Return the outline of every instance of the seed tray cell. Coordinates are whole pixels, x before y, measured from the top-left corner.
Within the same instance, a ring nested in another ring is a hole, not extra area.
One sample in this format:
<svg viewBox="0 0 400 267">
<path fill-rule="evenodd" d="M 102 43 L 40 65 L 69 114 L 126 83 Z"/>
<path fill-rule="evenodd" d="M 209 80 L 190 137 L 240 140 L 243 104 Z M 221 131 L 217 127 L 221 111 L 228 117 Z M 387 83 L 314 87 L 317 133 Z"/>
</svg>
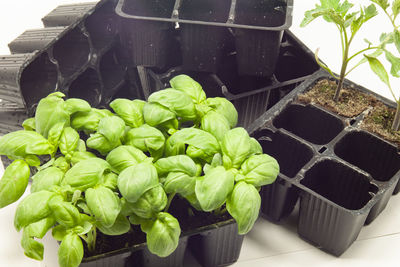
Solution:
<svg viewBox="0 0 400 267">
<path fill-rule="evenodd" d="M 183 66 L 188 70 L 195 71 L 216 72 L 224 56 L 230 52 L 228 48 L 235 44 L 237 55 L 237 69 L 241 75 L 248 75 L 266 77 L 271 77 L 274 71 L 279 52 L 283 31 L 291 26 L 291 17 L 293 0 L 278 1 L 250 0 L 222 0 L 218 1 L 206 0 L 202 1 L 196 0 L 156 1 L 132 0 L 120 0 L 116 8 L 116 13 L 123 18 L 121 22 L 121 41 L 129 52 L 133 66 L 162 67 L 166 65 L 168 55 L 160 51 L 169 51 L 175 35 L 179 35 Z M 153 49 L 152 57 L 139 57 L 150 45 Z M 137 39 L 138 34 L 142 35 L 146 33 L 146 38 Z"/>
<path fill-rule="evenodd" d="M 61 5 L 57 7 L 52 11 L 44 17 L 43 16 L 42 21 L 45 27 L 68 26 L 83 18 L 87 13 L 91 11 L 95 8 L 97 3 L 93 2 L 86 3 L 67 5 Z"/>
<path fill-rule="evenodd" d="M 354 241 L 363 225 L 371 223 L 385 208 L 400 178 L 400 155 L 396 146 L 373 134 L 358 128 L 364 116 L 363 113 L 353 118 L 346 118 L 333 113 L 313 104 L 304 104 L 297 101 L 297 96 L 309 89 L 321 79 L 329 78 L 329 74 L 320 69 L 249 126 L 248 132 L 260 141 L 264 151 L 274 156 L 280 164 L 281 170 L 276 183 L 262 187 L 262 216 L 274 222 L 280 222 L 288 216 L 297 200 L 300 199 L 298 232 L 301 237 L 320 248 L 339 257 Z M 384 103 L 390 106 L 394 104 L 346 80 L 346 86 L 374 95 Z M 308 149 L 302 151 L 291 148 L 295 143 Z M 293 170 L 288 166 L 287 161 L 294 162 Z M 268 203 L 280 203 L 273 206 Z M 278 144 L 274 150 L 274 142 Z"/>
</svg>

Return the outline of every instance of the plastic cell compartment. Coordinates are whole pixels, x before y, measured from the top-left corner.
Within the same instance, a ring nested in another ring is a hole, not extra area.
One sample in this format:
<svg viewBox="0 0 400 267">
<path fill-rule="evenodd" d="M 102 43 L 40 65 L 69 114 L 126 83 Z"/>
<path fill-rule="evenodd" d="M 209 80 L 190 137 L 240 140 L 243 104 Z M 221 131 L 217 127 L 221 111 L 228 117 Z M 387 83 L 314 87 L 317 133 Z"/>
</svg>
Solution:
<svg viewBox="0 0 400 267">
<path fill-rule="evenodd" d="M 311 105 L 304 105 L 293 104 L 288 106 L 274 119 L 273 123 L 275 127 L 285 129 L 310 142 L 314 144 L 322 145 L 328 143 L 341 132 L 344 128 L 343 122 L 339 119 L 322 110 Z"/>
<path fill-rule="evenodd" d="M 298 188 L 290 181 L 295 178 L 297 174 L 314 156 L 314 152 L 310 146 L 295 138 L 280 131 L 273 132 L 268 129 L 261 129 L 253 134 L 263 148 L 263 152 L 275 158 L 278 162 L 280 166 L 280 173 L 275 183 L 268 185 L 262 187 L 261 192 L 262 201 L 261 204 L 261 211 L 263 216 L 276 223 L 287 217 L 293 210 L 298 198 Z"/>
<path fill-rule="evenodd" d="M 167 36 L 174 38 L 170 30 L 180 35 L 183 58 L 183 65 L 190 70 L 213 72 L 217 70 L 226 51 L 230 51 L 231 43 L 236 43 L 236 48 L 238 55 L 238 70 L 241 75 L 246 75 L 271 77 L 274 71 L 279 52 L 283 31 L 291 25 L 293 0 L 281 1 L 273 1 L 251 0 L 249 5 L 245 0 L 235 1 L 229 0 L 213 1 L 209 0 L 205 1 L 181 0 L 160 2 L 156 1 L 147 1 L 147 4 L 142 4 L 143 0 L 120 0 L 116 8 L 116 13 L 122 17 L 121 39 L 126 45 L 127 49 L 132 50 L 131 55 L 134 65 L 155 66 L 161 67 L 166 64 L 157 65 L 156 63 L 164 63 L 165 54 L 156 51 L 169 51 L 171 42 L 167 42 Z M 152 44 L 153 53 L 149 53 L 150 58 L 137 59 L 138 49 L 143 47 L 139 44 Z M 144 27 L 147 28 L 147 35 L 154 35 L 157 27 L 160 40 L 165 42 L 156 42 L 155 36 L 148 40 L 146 36 L 136 44 L 134 36 L 142 33 Z M 142 29 L 125 26 L 131 23 L 138 23 L 142 19 Z M 173 25 L 180 29 L 174 31 Z M 233 37 L 230 29 L 234 29 Z M 266 14 L 261 14 L 260 9 Z M 150 30 L 151 26 L 155 30 Z"/>
<path fill-rule="evenodd" d="M 45 27 L 68 26 L 83 18 L 87 13 L 94 9 L 97 4 L 96 2 L 91 2 L 87 3 L 75 4 L 65 5 L 61 5 L 57 7 L 49 13 L 44 17 L 43 16 L 42 21 Z"/>
<path fill-rule="evenodd" d="M 298 229 L 299 235 L 310 242 L 334 255 L 339 256 L 354 242 L 363 226 L 371 208 L 376 199 L 375 195 L 378 191 L 378 187 L 372 183 L 368 176 L 354 169 L 342 162 L 327 158 L 316 162 L 306 173 L 300 183 L 309 189 L 301 192 Z"/>
<path fill-rule="evenodd" d="M 100 104 L 102 95 L 101 92 L 102 90 L 100 80 L 98 73 L 95 69 L 89 68 L 74 80 L 70 85 L 68 89 L 68 94 L 67 92 L 69 98 L 80 98 L 86 100 L 94 106 Z"/>
<path fill-rule="evenodd" d="M 202 266 L 213 267 L 226 266 L 232 264 L 238 260 L 243 242 L 244 236 L 239 234 L 236 222 L 231 224 L 225 225 L 215 229 L 210 230 L 191 236 L 189 240 L 189 248 L 194 256 Z"/>
<path fill-rule="evenodd" d="M 284 26 L 287 20 L 289 20 L 288 16 L 287 1 L 279 0 L 268 1 L 260 0 L 237 0 L 236 7 L 235 23 L 243 25 L 266 27 L 271 27 L 268 31 L 257 29 L 247 29 L 238 28 L 234 29 L 237 53 L 238 55 L 238 70 L 241 75 L 270 76 L 274 73 L 276 63 L 278 58 L 280 45 L 283 31 L 288 26 Z"/>
<path fill-rule="evenodd" d="M 341 158 L 367 172 L 371 175 L 374 180 L 381 184 L 381 187 L 385 189 L 381 199 L 374 207 L 367 220 L 367 224 L 373 221 L 386 206 L 398 182 L 400 175 L 400 156 L 396 147 L 364 131 L 351 131 L 344 136 L 335 146 L 335 154 Z"/>
</svg>

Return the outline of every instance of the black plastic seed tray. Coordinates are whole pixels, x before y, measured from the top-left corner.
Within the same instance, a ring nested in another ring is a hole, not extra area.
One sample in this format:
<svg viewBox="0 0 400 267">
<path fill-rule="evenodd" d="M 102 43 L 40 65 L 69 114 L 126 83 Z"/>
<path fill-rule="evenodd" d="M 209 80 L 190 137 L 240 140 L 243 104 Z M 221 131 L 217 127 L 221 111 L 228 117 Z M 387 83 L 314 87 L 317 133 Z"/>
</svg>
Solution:
<svg viewBox="0 0 400 267">
<path fill-rule="evenodd" d="M 277 68 L 272 78 L 261 77 L 241 76 L 236 70 L 235 59 L 237 54 L 232 54 L 224 58 L 224 63 L 217 73 L 211 73 L 195 71 L 189 71 L 181 65 L 167 69 L 152 69 L 139 67 L 139 74 L 145 96 L 169 86 L 168 81 L 176 75 L 183 74 L 187 74 L 200 83 L 205 91 L 208 97 L 225 97 L 232 101 L 238 111 L 239 116 L 238 123 L 239 126 L 246 127 L 262 114 L 303 81 L 310 75 L 320 68 L 315 62 L 313 53 L 290 32 L 286 30 L 283 37 L 283 41 L 281 45 Z M 172 55 L 170 56 L 176 60 L 176 56 Z"/>
<path fill-rule="evenodd" d="M 216 72 L 218 68 L 223 62 L 223 57 L 233 49 L 237 52 L 237 69 L 240 75 L 248 75 L 266 77 L 271 77 L 276 65 L 283 31 L 289 28 L 292 22 L 292 16 L 293 0 L 274 0 L 270 1 L 260 0 L 170 0 L 163 1 L 153 0 L 120 0 L 115 11 L 121 18 L 121 37 L 122 43 L 127 50 L 127 55 L 135 66 L 156 67 L 165 67 L 168 63 L 168 54 L 179 46 L 185 69 L 196 71 Z"/>
<path fill-rule="evenodd" d="M 112 0 L 104 0 L 97 3 L 88 3 L 73 5 L 67 5 L 58 7 L 43 18 L 45 28 L 26 31 L 9 44 L 12 55 L 0 56 L 0 99 L 15 103 L 15 107 L 19 109 L 26 109 L 30 115 L 34 112 L 35 107 L 39 100 L 54 91 L 62 91 L 69 97 L 76 97 L 85 99 L 93 106 L 105 106 L 117 94 L 137 98 L 140 92 L 134 82 L 130 82 L 127 76 L 127 68 L 121 55 L 118 40 L 118 17 L 114 11 L 116 3 Z"/>
<path fill-rule="evenodd" d="M 278 222 L 286 218 L 292 211 L 298 199 L 300 200 L 298 232 L 301 237 L 329 253 L 339 256 L 350 246 L 357 237 L 363 225 L 371 223 L 384 209 L 398 182 L 400 175 L 400 157 L 397 147 L 375 135 L 359 129 L 364 113 L 354 118 L 345 118 L 332 113 L 312 104 L 304 104 L 297 101 L 297 95 L 309 89 L 319 80 L 330 77 L 325 71 L 320 70 L 291 92 L 277 104 L 265 113 L 248 128 L 251 135 L 258 139 L 262 146 L 264 152 L 276 158 L 280 165 L 280 173 L 276 183 L 262 188 L 262 215 L 273 222 Z M 372 93 L 366 89 L 347 81 L 346 85 L 362 91 Z M 390 106 L 394 104 L 374 94 L 379 99 Z"/>
</svg>

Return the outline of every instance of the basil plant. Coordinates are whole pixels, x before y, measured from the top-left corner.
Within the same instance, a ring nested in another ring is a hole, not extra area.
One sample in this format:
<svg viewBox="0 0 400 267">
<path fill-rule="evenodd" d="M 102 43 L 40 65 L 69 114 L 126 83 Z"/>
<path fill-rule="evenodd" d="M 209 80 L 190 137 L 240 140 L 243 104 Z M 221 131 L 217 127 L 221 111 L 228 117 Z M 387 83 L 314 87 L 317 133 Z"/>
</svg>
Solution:
<svg viewBox="0 0 400 267">
<path fill-rule="evenodd" d="M 167 257 L 177 248 L 181 231 L 179 220 L 167 211 L 177 197 L 187 200 L 193 209 L 220 214 L 227 212 L 236 220 L 240 235 L 249 232 L 258 216 L 261 200 L 259 193 L 260 187 L 274 182 L 279 172 L 279 166 L 275 159 L 263 153 L 260 144 L 242 128 L 236 126 L 238 114 L 233 105 L 223 97 L 207 98 L 200 84 L 184 74 L 170 80 L 170 88 L 153 93 L 147 101 L 122 99 L 116 99 L 110 103 L 110 110 L 93 108 L 85 100 L 72 98 L 65 100 L 62 92 L 55 92 L 40 101 L 34 117 L 23 121 L 24 130 L 9 133 L 0 138 L 0 153 L 13 160 L 0 180 L 0 209 L 16 201 L 24 194 L 31 178 L 30 194 L 19 202 L 15 213 L 14 224 L 16 229 L 23 232 L 21 243 L 26 256 L 38 260 L 43 260 L 43 244 L 38 241 L 49 231 L 60 244 L 58 255 L 60 267 L 78 267 L 84 256 L 84 250 L 96 251 L 96 237 L 99 232 L 110 236 L 121 235 L 133 231 L 130 225 L 139 225 L 146 238 L 148 250 L 161 257 Z"/>
</svg>

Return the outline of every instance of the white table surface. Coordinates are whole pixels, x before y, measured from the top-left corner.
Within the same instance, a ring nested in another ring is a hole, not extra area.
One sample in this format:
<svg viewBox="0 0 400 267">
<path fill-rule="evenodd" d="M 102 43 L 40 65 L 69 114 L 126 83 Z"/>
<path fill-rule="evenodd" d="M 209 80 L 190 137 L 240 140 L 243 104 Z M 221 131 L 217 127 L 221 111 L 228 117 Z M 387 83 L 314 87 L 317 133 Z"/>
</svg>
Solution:
<svg viewBox="0 0 400 267">
<path fill-rule="evenodd" d="M 292 214 L 284 224 L 276 225 L 260 218 L 251 232 L 246 236 L 238 262 L 231 266 L 240 267 L 289 266 L 360 267 L 400 266 L 400 261 L 398 256 L 400 245 L 400 195 L 391 197 L 388 205 L 381 215 L 370 225 L 363 228 L 358 238 L 350 248 L 339 258 L 330 255 L 316 248 L 299 238 L 296 231 L 296 212 Z M 79 3 L 83 0 L 1 0 L 0 5 L 0 55 L 9 54 L 7 44 L 27 29 L 41 28 L 42 24 L 40 19 L 57 6 L 62 4 Z M 305 11 L 313 7 L 316 2 L 315 0 L 295 0 L 292 31 L 308 46 L 313 50 L 320 47 L 320 58 L 331 67 L 334 71 L 338 72 L 341 58 L 336 28 L 320 20 L 314 22 L 305 28 L 300 28 L 299 25 Z M 17 202 L 0 210 L 0 267 L 35 267 L 40 266 L 57 267 L 56 255 L 57 245 L 50 237 L 46 236 L 44 240 L 45 248 L 45 262 L 40 263 L 24 256 L 20 243 L 21 234 L 16 231 L 13 226 L 13 217 Z M 389 98 L 391 98 L 388 90 L 379 79 L 372 74 L 366 64 L 352 73 L 349 77 L 353 81 Z M 373 41 L 378 40 L 382 28 L 388 26 L 385 19 L 372 21 L 359 34 L 361 38 L 353 43 L 356 50 L 363 43 L 362 39 L 366 37 Z M 392 80 L 392 84 L 398 96 L 400 91 L 400 80 Z M 354 1 L 362 4 L 369 3 L 366 0 Z M 0 174 L 4 173 L 1 167 Z M 194 263 L 190 266 L 199 266 Z"/>
</svg>

